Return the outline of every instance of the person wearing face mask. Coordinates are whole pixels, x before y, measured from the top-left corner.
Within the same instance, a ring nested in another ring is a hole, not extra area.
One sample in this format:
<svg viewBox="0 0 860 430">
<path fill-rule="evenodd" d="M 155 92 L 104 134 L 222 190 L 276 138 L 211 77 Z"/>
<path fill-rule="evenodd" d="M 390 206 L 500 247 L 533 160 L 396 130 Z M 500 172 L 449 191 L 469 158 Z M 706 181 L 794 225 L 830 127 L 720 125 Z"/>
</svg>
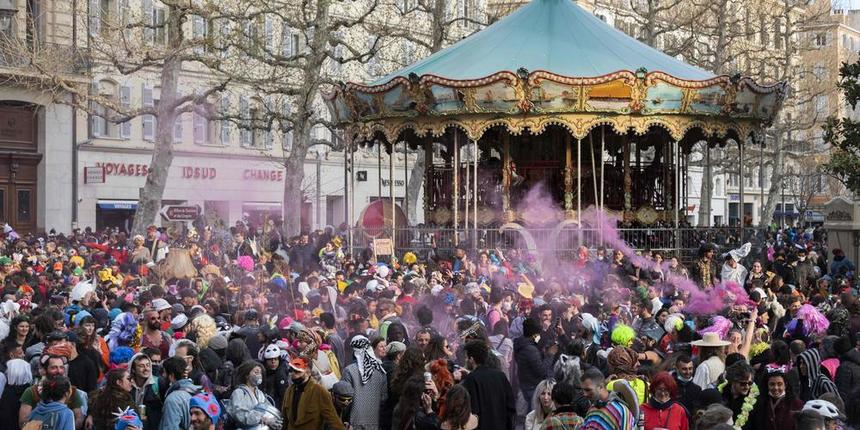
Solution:
<svg viewBox="0 0 860 430">
<path fill-rule="evenodd" d="M 687 430 L 689 426 L 689 414 L 686 408 L 680 403 L 676 401 L 678 397 L 678 388 L 674 378 L 667 372 L 659 372 L 652 377 L 650 390 L 651 398 L 641 406 L 645 417 L 645 429 Z"/>
<path fill-rule="evenodd" d="M 799 287 L 805 291 L 808 288 L 815 286 L 816 280 L 817 278 L 814 265 L 807 257 L 807 253 L 805 249 L 801 249 L 796 252 L 797 261 L 794 270 L 796 279 Z"/>
<path fill-rule="evenodd" d="M 752 429 L 763 430 L 794 430 L 795 426 L 793 414 L 802 409 L 803 403 L 795 397 L 786 379 L 787 367 L 773 363 L 766 366 L 765 373 L 760 383 L 761 391 L 767 391 L 767 395 L 759 397 L 750 415 L 747 427 Z"/>
<path fill-rule="evenodd" d="M 675 361 L 674 369 L 671 373 L 675 380 L 678 390 L 677 400 L 693 415 L 698 410 L 702 388 L 693 382 L 694 365 L 690 356 L 686 354 L 680 354 Z"/>
<path fill-rule="evenodd" d="M 320 429 L 325 424 L 332 430 L 345 430 L 345 426 L 337 414 L 330 393 L 311 377 L 310 361 L 304 358 L 294 358 L 289 363 L 292 383 L 285 394 L 281 409 L 284 422 L 282 427 L 286 430 L 309 429 Z"/>
<path fill-rule="evenodd" d="M 519 337 L 514 340 L 514 358 L 517 364 L 519 383 L 520 388 L 525 399 L 531 399 L 537 386 L 542 380 L 552 376 L 551 357 L 549 364 L 538 346 L 538 342 L 540 338 L 541 324 L 536 319 L 530 318 L 526 318 L 523 322 L 523 336 Z M 531 405 L 529 405 L 528 412 L 531 412 Z"/>
<path fill-rule="evenodd" d="M 237 428 L 244 429 L 255 428 L 261 424 L 276 429 L 280 429 L 283 421 L 279 415 L 273 415 L 277 410 L 269 397 L 260 389 L 263 379 L 263 368 L 261 364 L 255 361 L 248 361 L 236 368 L 235 387 L 230 398 L 229 409 L 230 416 Z"/>
</svg>

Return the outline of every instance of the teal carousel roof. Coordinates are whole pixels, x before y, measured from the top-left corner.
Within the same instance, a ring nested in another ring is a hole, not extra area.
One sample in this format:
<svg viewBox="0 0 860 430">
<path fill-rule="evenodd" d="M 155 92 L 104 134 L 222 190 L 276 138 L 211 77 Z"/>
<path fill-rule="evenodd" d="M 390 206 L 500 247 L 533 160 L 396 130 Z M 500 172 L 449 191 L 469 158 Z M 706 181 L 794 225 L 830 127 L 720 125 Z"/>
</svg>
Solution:
<svg viewBox="0 0 860 430">
<path fill-rule="evenodd" d="M 390 142 L 403 138 L 402 133 L 410 128 L 415 136 L 442 135 L 448 127 L 460 127 L 472 139 L 478 139 L 491 127 L 504 126 L 514 135 L 526 130 L 537 134 L 550 124 L 563 126 L 580 138 L 600 124 L 611 125 L 620 133 L 630 130 L 642 134 L 651 126 L 662 126 L 676 139 L 681 139 L 689 129 L 697 128 L 706 136 L 731 136 L 742 139 L 772 121 L 783 100 L 785 84 L 763 86 L 741 76 L 718 76 L 680 61 L 642 43 L 611 27 L 570 0 L 533 0 L 505 18 L 447 48 L 369 84 L 353 83 L 344 84 L 325 97 L 334 120 L 346 128 L 350 138 L 365 140 L 383 137 Z"/>
<path fill-rule="evenodd" d="M 397 77 L 407 77 L 413 73 L 419 76 L 431 75 L 454 80 L 472 80 L 479 79 L 504 71 L 514 72 L 521 67 L 531 71 L 545 71 L 568 77 L 597 77 L 625 70 L 632 72 L 643 67 L 650 71 L 660 71 L 684 80 L 706 80 L 714 78 L 713 74 L 682 62 L 643 43 L 608 25 L 570 0 L 534 0 L 487 28 L 414 64 L 382 78 L 371 85 L 382 85 Z"/>
</svg>

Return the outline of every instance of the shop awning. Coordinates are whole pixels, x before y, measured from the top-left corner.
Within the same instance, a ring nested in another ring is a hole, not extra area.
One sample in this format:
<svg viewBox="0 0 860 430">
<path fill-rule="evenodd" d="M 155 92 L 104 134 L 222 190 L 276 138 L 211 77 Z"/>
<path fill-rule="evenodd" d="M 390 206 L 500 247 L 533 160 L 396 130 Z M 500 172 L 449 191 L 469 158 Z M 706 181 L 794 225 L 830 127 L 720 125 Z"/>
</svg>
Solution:
<svg viewBox="0 0 860 430">
<path fill-rule="evenodd" d="M 97 205 L 98 209 L 109 210 L 136 210 L 138 204 L 137 201 L 131 200 L 98 200 Z"/>
</svg>

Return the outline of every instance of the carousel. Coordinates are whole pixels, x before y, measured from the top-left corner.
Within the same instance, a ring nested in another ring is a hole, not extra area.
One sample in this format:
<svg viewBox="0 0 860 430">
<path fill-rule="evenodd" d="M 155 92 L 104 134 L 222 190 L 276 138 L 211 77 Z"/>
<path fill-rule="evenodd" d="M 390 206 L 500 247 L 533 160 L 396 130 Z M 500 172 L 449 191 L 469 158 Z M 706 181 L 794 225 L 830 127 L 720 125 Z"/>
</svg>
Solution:
<svg viewBox="0 0 860 430">
<path fill-rule="evenodd" d="M 742 158 L 746 144 L 763 145 L 763 129 L 771 123 L 784 98 L 785 84 L 762 85 L 740 75 L 718 76 L 679 61 L 616 30 L 569 0 L 534 0 L 498 22 L 414 64 L 371 83 L 347 83 L 324 96 L 334 120 L 343 128 L 350 149 L 379 144 L 390 153 L 398 147 L 425 151 L 424 212 L 425 223 L 462 230 L 526 224 L 557 225 L 580 225 L 583 211 L 590 206 L 616 215 L 625 223 L 641 226 L 677 226 L 686 213 L 687 161 L 694 145 L 704 143 L 710 147 L 735 145 Z M 555 203 L 557 210 L 535 219 L 526 216 L 531 194 L 538 188 Z"/>
</svg>

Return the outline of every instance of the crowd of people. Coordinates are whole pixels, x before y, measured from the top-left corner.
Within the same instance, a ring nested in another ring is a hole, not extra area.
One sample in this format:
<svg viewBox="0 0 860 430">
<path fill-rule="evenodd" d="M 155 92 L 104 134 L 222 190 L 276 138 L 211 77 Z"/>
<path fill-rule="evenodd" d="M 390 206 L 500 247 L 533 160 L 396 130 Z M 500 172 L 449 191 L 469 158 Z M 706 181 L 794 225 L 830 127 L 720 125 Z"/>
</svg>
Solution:
<svg viewBox="0 0 860 430">
<path fill-rule="evenodd" d="M 148 227 L 146 234 L 129 237 L 119 231 L 76 230 L 70 234 L 19 235 L 7 227 L 0 238 L 0 282 L 4 288 L 0 312 L 0 419 L 2 429 L 161 429 L 381 429 L 385 430 L 464 429 L 636 429 L 860 429 L 860 306 L 854 281 L 855 266 L 840 249 L 828 250 L 824 230 L 792 228 L 767 230 L 735 250 L 704 242 L 691 263 L 657 251 L 581 246 L 572 258 L 534 254 L 522 249 L 476 249 L 465 243 L 450 252 L 398 253 L 397 258 L 345 250 L 342 236 L 331 230 L 283 238 L 278 222 L 269 219 L 260 226 L 241 221 L 229 228 L 197 223 L 186 232 Z"/>
</svg>

